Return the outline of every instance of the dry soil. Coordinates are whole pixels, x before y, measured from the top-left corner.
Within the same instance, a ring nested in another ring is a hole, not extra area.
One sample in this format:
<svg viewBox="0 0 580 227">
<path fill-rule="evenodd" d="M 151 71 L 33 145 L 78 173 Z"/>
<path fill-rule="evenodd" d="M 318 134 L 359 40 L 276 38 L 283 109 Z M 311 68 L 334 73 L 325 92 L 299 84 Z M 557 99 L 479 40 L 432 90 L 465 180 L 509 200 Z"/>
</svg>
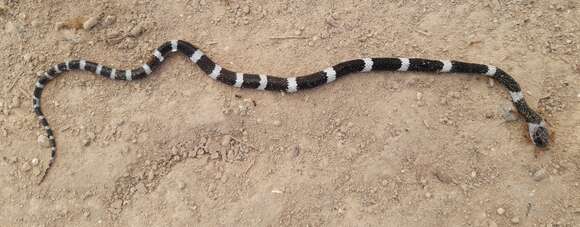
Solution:
<svg viewBox="0 0 580 227">
<path fill-rule="evenodd" d="M 0 0 L 0 226 L 405 226 L 580 226 L 580 2 L 573 0 L 534 1 L 530 0 L 437 1 L 421 0 L 380 1 L 376 0 L 311 1 L 111 0 L 102 1 L 44 0 Z M 66 59 L 84 58 L 117 67 L 134 67 L 144 63 L 158 45 L 169 39 L 184 39 L 196 44 L 223 66 L 238 71 L 286 76 L 310 73 L 344 60 L 362 57 L 394 56 L 460 60 L 498 65 L 519 81 L 531 106 L 545 117 L 556 137 L 547 151 L 537 151 L 526 136 L 526 126 L 514 111 L 505 88 L 481 76 L 410 73 L 374 73 L 353 75 L 326 86 L 294 94 L 241 90 L 213 81 L 182 56 L 172 57 L 149 78 L 133 82 L 113 81 L 84 72 L 67 73 L 46 86 L 42 107 L 56 133 L 59 157 L 43 184 L 36 185 L 50 157 L 43 133 L 32 111 L 32 92 L 38 73 Z"/>
</svg>

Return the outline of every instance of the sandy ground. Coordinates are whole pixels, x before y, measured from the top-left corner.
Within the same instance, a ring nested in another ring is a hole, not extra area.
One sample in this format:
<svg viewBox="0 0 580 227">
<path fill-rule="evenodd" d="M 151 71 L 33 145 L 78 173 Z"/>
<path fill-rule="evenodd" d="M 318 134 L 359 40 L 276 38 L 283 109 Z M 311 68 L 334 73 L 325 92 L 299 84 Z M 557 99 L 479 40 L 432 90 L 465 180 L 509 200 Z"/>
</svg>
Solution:
<svg viewBox="0 0 580 227">
<path fill-rule="evenodd" d="M 0 226 L 459 226 L 580 226 L 580 2 L 572 0 L 534 1 L 527 0 L 443 1 L 400 0 L 387 2 L 371 0 L 317 1 L 276 1 L 258 0 L 236 1 L 185 0 L 165 1 L 139 0 L 78 1 L 68 0 L 0 0 L 0 66 L 2 70 L 0 91 Z M 216 61 L 233 70 L 286 76 L 310 73 L 344 60 L 367 56 L 391 56 L 453 59 L 498 65 L 513 75 L 523 88 L 529 104 L 546 118 L 557 137 L 548 151 L 538 152 L 526 137 L 526 125 L 509 112 L 512 105 L 505 89 L 485 78 L 463 75 L 433 75 L 418 73 L 377 73 L 353 75 L 327 86 L 294 94 L 236 89 L 211 80 L 182 56 L 172 58 L 158 71 L 145 80 L 129 82 L 108 80 L 88 73 L 71 72 L 46 86 L 42 107 L 56 133 L 59 150 L 57 161 L 43 184 L 36 184 L 50 157 L 41 130 L 31 109 L 31 97 L 37 73 L 67 59 L 84 58 L 118 67 L 132 67 L 142 64 L 160 43 L 174 38 L 188 40 L 203 48 Z"/>
</svg>

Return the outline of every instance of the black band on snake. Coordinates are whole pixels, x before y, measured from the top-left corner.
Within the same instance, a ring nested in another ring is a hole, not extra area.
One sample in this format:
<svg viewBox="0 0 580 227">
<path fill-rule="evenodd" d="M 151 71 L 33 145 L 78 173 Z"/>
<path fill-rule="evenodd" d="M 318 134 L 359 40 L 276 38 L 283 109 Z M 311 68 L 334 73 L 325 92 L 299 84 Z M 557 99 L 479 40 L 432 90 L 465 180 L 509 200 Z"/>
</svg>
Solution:
<svg viewBox="0 0 580 227">
<path fill-rule="evenodd" d="M 51 151 L 51 157 L 40 183 L 45 178 L 56 157 L 56 140 L 47 120 L 41 109 L 41 96 L 43 89 L 48 82 L 64 72 L 74 70 L 84 70 L 115 80 L 136 80 L 144 78 L 158 68 L 169 54 L 173 52 L 181 52 L 213 79 L 235 87 L 277 91 L 296 92 L 300 90 L 312 88 L 335 81 L 335 80 L 351 73 L 377 71 L 409 71 L 443 73 L 460 73 L 484 75 L 493 78 L 506 87 L 518 112 L 522 115 L 528 125 L 530 139 L 538 147 L 546 147 L 549 142 L 549 133 L 545 123 L 541 116 L 531 109 L 525 101 L 520 86 L 512 77 L 502 70 L 493 66 L 445 60 L 432 60 L 416 58 L 366 58 L 346 61 L 312 74 L 295 77 L 284 78 L 261 74 L 237 73 L 221 67 L 204 54 L 200 49 L 185 41 L 175 40 L 165 43 L 155 50 L 150 60 L 140 67 L 130 70 L 120 70 L 85 60 L 76 60 L 68 61 L 56 65 L 44 73 L 37 81 L 33 96 L 33 108 L 48 137 Z"/>
</svg>

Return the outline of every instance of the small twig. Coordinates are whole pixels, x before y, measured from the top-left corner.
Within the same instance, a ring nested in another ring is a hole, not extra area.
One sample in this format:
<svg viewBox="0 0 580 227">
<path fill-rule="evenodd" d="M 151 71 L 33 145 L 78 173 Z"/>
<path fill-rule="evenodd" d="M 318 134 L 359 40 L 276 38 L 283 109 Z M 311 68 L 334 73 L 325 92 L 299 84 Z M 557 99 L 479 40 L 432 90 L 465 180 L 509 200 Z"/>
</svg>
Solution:
<svg viewBox="0 0 580 227">
<path fill-rule="evenodd" d="M 9 93 L 12 89 L 18 82 L 22 77 L 20 76 L 15 79 L 17 80 L 14 80 L 14 82 L 10 84 L 7 88 L 7 89 Z"/>
<path fill-rule="evenodd" d="M 425 31 L 420 30 L 418 29 L 414 29 L 409 27 L 409 30 L 416 32 L 425 36 L 430 37 L 431 35 L 431 34 Z"/>
<path fill-rule="evenodd" d="M 27 97 L 28 95 L 28 93 L 21 88 L 19 88 L 19 90 L 21 94 L 23 97 Z"/>
</svg>

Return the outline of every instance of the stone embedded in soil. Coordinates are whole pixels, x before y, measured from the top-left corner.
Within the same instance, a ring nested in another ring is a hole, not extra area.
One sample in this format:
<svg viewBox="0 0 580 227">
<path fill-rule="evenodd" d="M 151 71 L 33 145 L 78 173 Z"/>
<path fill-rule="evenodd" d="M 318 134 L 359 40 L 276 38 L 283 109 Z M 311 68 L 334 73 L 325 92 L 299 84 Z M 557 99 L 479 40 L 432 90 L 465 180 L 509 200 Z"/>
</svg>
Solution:
<svg viewBox="0 0 580 227">
<path fill-rule="evenodd" d="M 31 161 L 31 163 L 33 166 L 37 166 L 39 164 L 39 160 L 37 158 L 33 158 Z"/>
<path fill-rule="evenodd" d="M 98 22 L 99 21 L 99 17 L 94 16 L 96 17 L 91 17 L 84 22 L 82 26 L 84 30 L 89 30 L 93 28 Z"/>
<path fill-rule="evenodd" d="M 83 139 L 82 144 L 84 146 L 89 146 L 91 141 L 88 139 Z"/>
<path fill-rule="evenodd" d="M 544 180 L 548 175 L 548 174 L 546 170 L 542 168 L 542 169 L 537 170 L 533 175 L 533 179 L 538 182 Z"/>
<path fill-rule="evenodd" d="M 141 35 L 145 30 L 145 28 L 141 25 L 137 25 L 131 29 L 128 34 L 131 37 L 137 37 Z"/>
<path fill-rule="evenodd" d="M 110 16 L 106 16 L 104 19 L 102 24 L 106 26 L 108 26 L 114 24 L 116 20 L 116 17 L 114 16 L 108 15 Z"/>
<path fill-rule="evenodd" d="M 500 207 L 501 208 L 499 208 L 496 210 L 497 214 L 502 215 L 505 213 L 505 209 Z"/>
<path fill-rule="evenodd" d="M 520 222 L 520 221 L 519 217 L 514 217 L 509 221 L 513 224 L 519 224 Z"/>
<path fill-rule="evenodd" d="M 181 181 L 177 181 L 177 185 L 180 190 L 183 190 L 185 187 L 185 183 Z"/>
<path fill-rule="evenodd" d="M 502 117 L 503 117 L 505 121 L 510 122 L 517 120 L 517 116 L 514 113 L 511 104 L 503 106 L 502 111 Z"/>
<path fill-rule="evenodd" d="M 40 147 L 46 148 L 50 147 L 49 146 L 48 138 L 47 137 L 43 135 L 39 135 L 38 139 L 37 137 L 37 142 L 42 146 Z"/>
<path fill-rule="evenodd" d="M 451 176 L 439 169 L 438 169 L 433 173 L 438 180 L 443 183 L 447 184 L 452 183 L 453 180 Z"/>
</svg>

